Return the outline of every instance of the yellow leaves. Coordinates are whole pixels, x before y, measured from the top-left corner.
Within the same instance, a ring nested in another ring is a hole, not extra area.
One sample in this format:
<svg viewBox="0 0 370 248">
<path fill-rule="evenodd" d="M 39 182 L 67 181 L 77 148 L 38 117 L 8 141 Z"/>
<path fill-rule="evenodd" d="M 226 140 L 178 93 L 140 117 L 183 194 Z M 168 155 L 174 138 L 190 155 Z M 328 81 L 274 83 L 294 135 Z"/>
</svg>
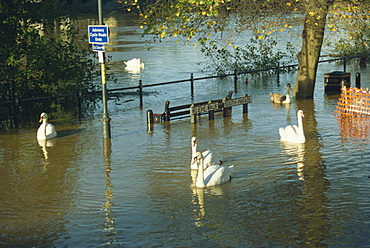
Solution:
<svg viewBox="0 0 370 248">
<path fill-rule="evenodd" d="M 238 48 L 235 44 L 233 47 L 233 49 L 237 49 Z"/>
<path fill-rule="evenodd" d="M 286 29 L 283 28 L 280 28 L 279 31 L 282 32 Z"/>
<path fill-rule="evenodd" d="M 313 16 L 317 13 L 312 11 L 311 11 L 308 13 L 310 16 Z"/>
<path fill-rule="evenodd" d="M 331 32 L 332 31 L 336 31 L 335 27 L 333 26 L 335 25 L 327 24 Z"/>
<path fill-rule="evenodd" d="M 160 37 L 163 38 L 166 36 L 166 32 L 164 30 L 162 33 L 161 31 Z"/>
<path fill-rule="evenodd" d="M 291 6 L 291 3 L 287 2 L 289 3 L 286 3 L 287 6 Z"/>
<path fill-rule="evenodd" d="M 265 39 L 265 37 L 261 35 L 257 38 L 260 40 L 261 39 Z"/>
</svg>

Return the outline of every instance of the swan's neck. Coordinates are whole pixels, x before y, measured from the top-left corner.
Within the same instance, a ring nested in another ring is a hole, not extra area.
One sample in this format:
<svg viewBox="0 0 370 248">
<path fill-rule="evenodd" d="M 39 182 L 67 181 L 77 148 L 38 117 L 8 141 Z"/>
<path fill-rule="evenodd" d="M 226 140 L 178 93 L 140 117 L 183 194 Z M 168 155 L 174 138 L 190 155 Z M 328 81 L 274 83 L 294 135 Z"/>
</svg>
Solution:
<svg viewBox="0 0 370 248">
<path fill-rule="evenodd" d="M 306 139 L 304 134 L 303 125 L 302 117 L 303 116 L 299 115 L 298 120 L 298 138 L 300 143 L 305 143 L 306 141 Z"/>
<path fill-rule="evenodd" d="M 303 133 L 303 124 L 302 117 L 300 114 L 298 117 L 298 125 L 299 131 Z"/>
<path fill-rule="evenodd" d="M 43 117 L 42 124 L 44 127 L 44 132 L 46 138 L 46 132 L 47 124 L 47 120 L 48 119 L 44 118 Z"/>
<path fill-rule="evenodd" d="M 191 146 L 192 151 L 191 160 L 191 164 L 192 164 L 196 161 L 194 161 L 197 154 L 197 146 L 195 142 L 193 145 L 193 141 L 191 145 L 192 147 Z"/>
<path fill-rule="evenodd" d="M 198 164 L 198 172 L 196 184 L 196 187 L 205 187 L 204 178 L 204 170 L 203 159 L 200 159 L 200 164 Z"/>
<path fill-rule="evenodd" d="M 196 156 L 197 152 L 197 144 L 195 143 L 194 145 L 193 143 L 191 144 L 192 148 L 191 146 L 192 152 L 192 157 L 194 158 Z"/>
</svg>

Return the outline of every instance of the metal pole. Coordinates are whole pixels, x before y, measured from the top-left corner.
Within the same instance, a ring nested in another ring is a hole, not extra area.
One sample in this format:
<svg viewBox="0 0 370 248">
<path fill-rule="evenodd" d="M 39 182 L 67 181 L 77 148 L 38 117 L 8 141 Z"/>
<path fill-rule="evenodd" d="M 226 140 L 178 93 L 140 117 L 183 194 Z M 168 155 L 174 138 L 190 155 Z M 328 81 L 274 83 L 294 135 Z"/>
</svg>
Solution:
<svg viewBox="0 0 370 248">
<path fill-rule="evenodd" d="M 102 80 L 102 91 L 103 111 L 102 115 L 103 133 L 103 137 L 104 139 L 111 138 L 110 123 L 111 118 L 110 120 L 108 113 L 107 102 L 107 94 L 106 77 L 105 56 L 105 52 L 102 52 L 101 72 Z M 98 15 L 99 25 L 103 25 L 102 5 L 102 1 L 98 0 Z"/>
</svg>

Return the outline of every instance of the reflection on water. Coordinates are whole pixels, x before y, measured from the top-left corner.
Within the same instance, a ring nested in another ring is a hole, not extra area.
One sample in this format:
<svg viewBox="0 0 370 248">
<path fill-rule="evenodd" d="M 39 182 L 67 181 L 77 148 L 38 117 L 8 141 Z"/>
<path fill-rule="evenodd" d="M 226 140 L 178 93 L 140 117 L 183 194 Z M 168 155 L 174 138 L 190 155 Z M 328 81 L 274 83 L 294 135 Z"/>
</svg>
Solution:
<svg viewBox="0 0 370 248">
<path fill-rule="evenodd" d="M 362 140 L 366 141 L 369 137 L 370 129 L 370 117 L 350 116 L 343 117 L 339 116 L 337 119 L 338 124 L 341 134 L 342 139 L 343 137 L 343 141 L 348 141 L 349 139 L 358 140 Z"/>
<path fill-rule="evenodd" d="M 291 157 L 289 160 L 288 164 L 296 164 L 297 166 L 297 174 L 299 178 L 301 181 L 305 180 L 304 171 L 304 162 L 305 148 L 305 144 L 303 143 L 298 143 L 282 142 L 284 146 L 284 152 L 290 156 Z"/>
<path fill-rule="evenodd" d="M 113 189 L 112 191 L 113 186 L 110 175 L 111 171 L 111 158 L 112 148 L 111 139 L 103 139 L 103 150 L 105 165 L 104 163 L 105 170 L 104 168 L 105 182 L 106 189 L 105 193 L 106 197 L 106 202 L 102 206 L 102 210 L 105 214 L 105 221 L 103 225 L 103 231 L 101 235 L 103 240 L 104 244 L 108 245 L 112 244 L 117 241 L 117 231 L 115 231 L 115 225 L 116 227 L 115 220 L 113 211 L 111 208 L 113 205 L 112 199 L 114 198 Z"/>
<path fill-rule="evenodd" d="M 52 138 L 54 139 L 44 140 L 37 140 L 38 143 L 41 148 L 42 151 L 44 156 L 43 163 L 44 161 L 44 167 L 46 171 L 48 163 L 49 156 L 49 152 L 48 150 L 55 146 L 57 138 Z"/>
</svg>

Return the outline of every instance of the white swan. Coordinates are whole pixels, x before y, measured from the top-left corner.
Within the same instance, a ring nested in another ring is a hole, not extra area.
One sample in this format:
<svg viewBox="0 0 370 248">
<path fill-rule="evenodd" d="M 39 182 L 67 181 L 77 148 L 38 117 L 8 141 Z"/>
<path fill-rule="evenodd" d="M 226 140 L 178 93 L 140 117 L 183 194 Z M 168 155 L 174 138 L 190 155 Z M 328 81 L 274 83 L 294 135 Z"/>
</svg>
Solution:
<svg viewBox="0 0 370 248">
<path fill-rule="evenodd" d="M 47 122 L 48 118 L 48 116 L 46 113 L 42 113 L 40 116 L 40 121 L 38 122 L 42 122 L 42 123 L 38 129 L 37 132 L 37 139 L 40 140 L 48 140 L 56 137 L 57 135 L 57 134 L 53 125 L 52 124 Z"/>
<path fill-rule="evenodd" d="M 133 58 L 133 59 L 126 61 L 123 62 L 125 63 L 127 67 L 138 68 L 144 68 L 144 63 L 142 63 L 140 62 L 140 58 Z"/>
<path fill-rule="evenodd" d="M 298 122 L 298 126 L 296 125 L 289 125 L 286 127 L 285 128 L 281 127 L 279 129 L 279 133 L 282 141 L 285 141 L 295 143 L 305 143 L 306 141 L 303 128 L 302 117 L 304 117 L 303 111 L 302 110 L 298 110 L 297 113 Z"/>
<path fill-rule="evenodd" d="M 214 164 L 219 165 L 223 164 L 222 163 L 222 159 L 221 161 L 219 154 L 210 150 L 207 150 L 203 152 L 202 153 L 204 161 L 205 169 L 209 166 Z M 196 170 L 198 169 L 198 165 L 196 162 L 195 158 L 197 155 L 197 141 L 196 137 L 192 137 L 191 142 L 192 156 L 191 163 L 190 165 L 191 169 Z"/>
<path fill-rule="evenodd" d="M 204 168 L 204 162 L 202 154 L 199 152 L 197 152 L 196 161 L 198 164 L 198 173 L 195 185 L 198 188 L 204 188 L 206 187 L 220 185 L 225 183 L 231 180 L 231 174 L 233 166 L 228 167 L 224 166 L 216 165 L 209 166 L 205 171 Z"/>
<path fill-rule="evenodd" d="M 286 87 L 286 96 L 282 94 L 274 93 L 270 93 L 270 98 L 272 102 L 277 103 L 290 103 L 291 101 L 290 95 L 291 87 L 290 83 L 288 83 Z"/>
</svg>

